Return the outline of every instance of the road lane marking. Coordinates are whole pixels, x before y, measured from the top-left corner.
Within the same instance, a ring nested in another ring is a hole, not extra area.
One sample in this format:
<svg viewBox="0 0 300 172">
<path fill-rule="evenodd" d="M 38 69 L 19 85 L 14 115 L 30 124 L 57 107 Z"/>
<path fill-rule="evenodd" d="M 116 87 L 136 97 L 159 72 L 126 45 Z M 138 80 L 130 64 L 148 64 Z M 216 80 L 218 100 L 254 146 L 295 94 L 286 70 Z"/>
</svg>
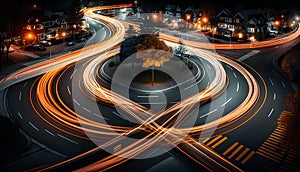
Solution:
<svg viewBox="0 0 300 172">
<path fill-rule="evenodd" d="M 212 146 L 210 147 L 214 149 L 215 148 L 228 139 L 229 138 L 225 137 L 223 138 L 216 143 Z"/>
<path fill-rule="evenodd" d="M 77 71 L 77 69 L 75 69 L 71 75 L 70 77 L 70 81 L 72 79 L 74 75 Z"/>
<path fill-rule="evenodd" d="M 253 151 L 249 154 L 248 155 L 241 163 L 244 164 L 255 154 L 255 151 Z"/>
<path fill-rule="evenodd" d="M 236 76 L 235 72 L 233 72 L 233 76 L 236 78 L 237 78 L 237 74 Z"/>
<path fill-rule="evenodd" d="M 18 116 L 22 119 L 23 119 L 22 115 L 18 112 L 17 111 Z"/>
<path fill-rule="evenodd" d="M 56 135 L 54 134 L 48 130 L 46 128 L 45 131 L 46 132 L 51 135 L 54 136 Z"/>
<path fill-rule="evenodd" d="M 72 140 L 62 135 L 58 134 L 56 135 L 72 143 L 77 144 L 79 143 L 77 142 Z"/>
<path fill-rule="evenodd" d="M 225 156 L 226 155 L 234 148 L 238 145 L 238 142 L 236 142 L 228 148 L 223 154 Z"/>
<path fill-rule="evenodd" d="M 183 89 L 186 90 L 194 86 L 195 85 L 191 85 L 185 88 Z"/>
<path fill-rule="evenodd" d="M 228 157 L 230 159 L 238 153 L 244 146 L 242 145 L 240 145 L 237 149 L 232 152 Z"/>
<path fill-rule="evenodd" d="M 284 82 L 282 80 L 281 83 L 282 84 L 285 89 L 286 87 L 286 86 Z"/>
<path fill-rule="evenodd" d="M 19 98 L 18 98 L 20 102 L 22 97 L 21 98 L 22 94 L 22 92 L 20 90 L 19 94 Z"/>
<path fill-rule="evenodd" d="M 235 160 L 238 161 L 251 149 L 247 148 L 245 149 L 244 150 Z"/>
<path fill-rule="evenodd" d="M 71 94 L 71 92 L 69 86 L 67 86 L 67 89 L 70 96 Z"/>
<path fill-rule="evenodd" d="M 200 117 L 201 118 L 205 117 L 217 111 L 217 109 L 215 109 L 205 114 Z"/>
<path fill-rule="evenodd" d="M 136 97 L 143 98 L 158 98 L 160 96 L 156 95 L 148 95 L 146 96 L 138 96 Z"/>
<path fill-rule="evenodd" d="M 29 123 L 36 131 L 40 131 L 39 130 L 33 123 L 29 122 Z"/>
<path fill-rule="evenodd" d="M 25 88 L 27 86 L 28 82 L 25 82 L 23 86 Z"/>
<path fill-rule="evenodd" d="M 113 110 L 113 114 L 117 115 L 118 117 L 122 118 L 124 117 L 120 114 L 114 111 Z"/>
<path fill-rule="evenodd" d="M 224 103 L 220 106 L 223 107 L 227 104 L 233 99 L 231 98 L 229 99 Z"/>
<path fill-rule="evenodd" d="M 91 113 L 91 111 L 85 107 L 83 107 L 84 110 L 90 113 Z"/>
<path fill-rule="evenodd" d="M 103 119 L 108 120 L 108 119 L 102 116 L 95 113 L 93 113 L 93 115 Z"/>
<path fill-rule="evenodd" d="M 209 81 L 207 84 L 207 88 L 210 84 L 210 83 Z"/>
<path fill-rule="evenodd" d="M 226 66 L 231 70 L 233 70 L 231 66 L 227 65 Z"/>
<path fill-rule="evenodd" d="M 269 80 L 272 86 L 274 85 L 274 84 L 271 78 L 269 78 Z"/>
<path fill-rule="evenodd" d="M 249 57 L 253 56 L 261 51 L 259 50 L 253 50 L 248 53 L 244 55 L 237 60 L 242 61 L 243 61 L 249 58 Z"/>
<path fill-rule="evenodd" d="M 238 81 L 236 91 L 237 92 L 239 91 L 239 87 L 240 85 Z"/>
<path fill-rule="evenodd" d="M 273 108 L 272 108 L 268 115 L 268 117 L 270 117 L 274 110 Z"/>
<path fill-rule="evenodd" d="M 276 100 L 276 93 L 274 93 L 273 96 L 273 100 Z"/>
<path fill-rule="evenodd" d="M 210 69 L 208 70 L 212 70 L 212 67 L 211 69 L 210 65 L 207 64 L 206 66 Z"/>
<path fill-rule="evenodd" d="M 218 135 L 218 136 L 214 138 L 209 142 L 205 145 L 209 146 L 219 139 L 220 137 L 221 139 L 222 135 Z"/>
<path fill-rule="evenodd" d="M 77 104 L 79 106 L 80 106 L 80 102 L 79 104 L 74 98 L 73 101 L 73 102 Z"/>
<path fill-rule="evenodd" d="M 272 70 L 273 74 L 276 76 L 277 76 L 279 75 L 275 72 L 277 71 Z"/>
</svg>

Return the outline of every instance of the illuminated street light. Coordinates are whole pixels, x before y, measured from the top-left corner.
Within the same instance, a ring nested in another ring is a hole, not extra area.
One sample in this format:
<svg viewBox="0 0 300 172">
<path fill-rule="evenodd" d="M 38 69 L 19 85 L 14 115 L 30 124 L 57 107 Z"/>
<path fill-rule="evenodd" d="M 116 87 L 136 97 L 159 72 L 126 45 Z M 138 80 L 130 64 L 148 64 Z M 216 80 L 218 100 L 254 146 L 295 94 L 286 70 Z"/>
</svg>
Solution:
<svg viewBox="0 0 300 172">
<path fill-rule="evenodd" d="M 295 18 L 298 22 L 299 20 L 299 16 L 296 16 Z"/>
<path fill-rule="evenodd" d="M 63 51 L 64 49 L 65 44 L 64 46 L 65 43 L 65 39 L 66 33 L 64 32 L 62 33 L 63 39 Z"/>
<path fill-rule="evenodd" d="M 238 38 L 243 38 L 243 34 L 241 33 L 239 33 L 238 36 Z"/>
<path fill-rule="evenodd" d="M 281 23 L 277 20 L 273 23 L 277 26 L 281 25 L 279 24 Z"/>
<path fill-rule="evenodd" d="M 207 23 L 208 22 L 208 18 L 204 17 L 203 20 L 204 23 Z"/>
</svg>

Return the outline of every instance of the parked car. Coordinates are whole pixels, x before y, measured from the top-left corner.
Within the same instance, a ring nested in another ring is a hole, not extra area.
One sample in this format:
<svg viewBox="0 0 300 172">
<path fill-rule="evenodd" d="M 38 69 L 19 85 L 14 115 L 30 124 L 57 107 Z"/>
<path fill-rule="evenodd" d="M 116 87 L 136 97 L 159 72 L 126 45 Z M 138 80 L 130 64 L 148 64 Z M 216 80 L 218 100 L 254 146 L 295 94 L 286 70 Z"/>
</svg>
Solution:
<svg viewBox="0 0 300 172">
<path fill-rule="evenodd" d="M 68 46 L 72 46 L 76 44 L 73 42 L 68 42 L 67 44 Z"/>
<path fill-rule="evenodd" d="M 28 51 L 46 51 L 46 49 L 43 45 L 39 44 L 34 44 L 27 46 L 25 49 Z"/>
<path fill-rule="evenodd" d="M 86 40 L 86 38 L 82 38 L 77 41 L 77 42 L 82 43 L 80 42 L 85 42 Z"/>
<path fill-rule="evenodd" d="M 49 47 L 53 44 L 51 42 L 44 40 L 38 42 L 40 43 L 40 44 L 47 47 Z"/>
</svg>

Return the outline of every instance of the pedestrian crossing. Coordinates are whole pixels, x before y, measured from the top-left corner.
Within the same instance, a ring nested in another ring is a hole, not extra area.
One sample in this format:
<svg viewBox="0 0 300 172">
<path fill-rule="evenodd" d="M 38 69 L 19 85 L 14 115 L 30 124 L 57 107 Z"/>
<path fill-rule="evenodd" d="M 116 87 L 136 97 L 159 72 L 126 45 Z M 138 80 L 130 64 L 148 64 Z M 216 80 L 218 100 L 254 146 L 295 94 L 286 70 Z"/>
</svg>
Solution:
<svg viewBox="0 0 300 172">
<path fill-rule="evenodd" d="M 277 126 L 276 128 L 263 144 L 260 146 L 256 152 L 258 154 L 273 161 L 277 163 L 280 163 L 283 159 L 286 153 L 287 153 L 287 149 L 286 149 L 282 147 L 282 143 L 285 139 L 286 135 L 285 132 L 286 128 L 280 122 L 280 121 L 284 115 L 288 114 L 288 112 L 284 111 L 283 111 L 280 116 L 278 120 L 279 121 Z"/>
<path fill-rule="evenodd" d="M 240 164 L 245 164 L 255 153 L 255 151 L 251 151 L 250 148 L 246 147 L 245 146 L 240 144 L 237 142 L 234 143 L 223 151 L 222 155 L 228 158 L 228 159 L 232 159 L 236 161 L 242 163 Z M 228 137 L 221 135 L 217 135 L 217 136 L 210 138 L 205 139 L 201 142 L 207 146 L 211 147 L 213 149 L 217 148 L 219 146 L 228 140 Z"/>
</svg>

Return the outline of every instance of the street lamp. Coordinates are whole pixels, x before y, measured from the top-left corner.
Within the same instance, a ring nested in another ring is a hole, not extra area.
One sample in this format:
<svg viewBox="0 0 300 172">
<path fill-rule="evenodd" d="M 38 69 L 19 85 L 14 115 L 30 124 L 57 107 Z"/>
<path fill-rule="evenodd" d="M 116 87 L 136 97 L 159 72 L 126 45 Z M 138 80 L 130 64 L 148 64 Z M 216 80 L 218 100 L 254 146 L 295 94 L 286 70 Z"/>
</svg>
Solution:
<svg viewBox="0 0 300 172">
<path fill-rule="evenodd" d="M 64 32 L 62 33 L 63 39 L 63 51 L 64 49 L 65 44 L 64 46 L 65 43 L 65 39 L 66 33 Z"/>
<path fill-rule="evenodd" d="M 252 51 L 254 47 L 254 45 L 255 37 L 253 36 L 251 37 L 250 38 L 252 45 Z"/>
</svg>

